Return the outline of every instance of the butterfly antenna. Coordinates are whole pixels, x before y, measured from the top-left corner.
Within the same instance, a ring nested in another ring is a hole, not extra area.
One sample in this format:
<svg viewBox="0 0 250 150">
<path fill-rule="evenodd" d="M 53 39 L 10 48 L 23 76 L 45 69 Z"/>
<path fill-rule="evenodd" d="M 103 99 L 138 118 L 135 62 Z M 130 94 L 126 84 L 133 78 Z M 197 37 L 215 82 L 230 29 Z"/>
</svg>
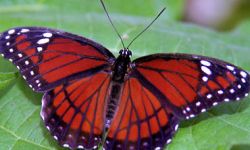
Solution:
<svg viewBox="0 0 250 150">
<path fill-rule="evenodd" d="M 111 24 L 116 33 L 120 39 L 124 49 L 125 49 L 125 46 L 121 36 L 116 28 L 113 23 L 109 15 L 104 3 L 103 0 L 100 0 L 100 1 L 105 12 L 109 20 L 109 21 Z"/>
<path fill-rule="evenodd" d="M 143 30 L 131 41 L 127 47 L 127 50 L 131 44 L 142 34 L 156 21 L 161 15 L 165 10 L 167 8 L 163 8 L 160 12 L 150 24 Z"/>
</svg>

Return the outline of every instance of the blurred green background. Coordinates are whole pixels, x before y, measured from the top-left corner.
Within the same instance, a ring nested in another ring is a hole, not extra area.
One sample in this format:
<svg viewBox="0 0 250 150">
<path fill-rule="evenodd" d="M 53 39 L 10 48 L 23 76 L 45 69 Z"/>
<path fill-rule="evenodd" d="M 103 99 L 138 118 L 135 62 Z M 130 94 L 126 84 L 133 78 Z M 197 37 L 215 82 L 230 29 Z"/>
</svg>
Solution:
<svg viewBox="0 0 250 150">
<path fill-rule="evenodd" d="M 134 58 L 149 54 L 162 52 L 167 53 L 177 52 L 199 54 L 218 58 L 232 63 L 250 71 L 250 23 L 248 11 L 244 6 L 249 6 L 247 2 L 236 7 L 232 7 L 229 15 L 223 21 L 220 17 L 218 23 L 208 24 L 196 20 L 192 16 L 193 13 L 204 19 L 206 20 L 204 16 L 200 16 L 202 12 L 194 13 L 197 10 L 202 10 L 200 5 L 196 5 L 194 0 L 129 0 L 125 1 L 119 0 L 105 0 L 109 13 L 120 33 L 126 38 L 124 43 L 127 43 L 152 20 L 163 7 L 168 7 L 165 12 L 148 31 L 141 36 L 130 48 L 132 50 Z M 122 47 L 118 38 L 107 19 L 98 0 L 15 0 L 0 0 L 0 32 L 12 27 L 21 26 L 41 26 L 54 28 L 74 33 L 92 39 L 108 48 L 116 55 Z M 60 148 L 45 128 L 39 116 L 42 95 L 32 92 L 22 79 L 13 65 L 9 62 L 0 57 L 0 150 L 12 149 L 16 150 L 29 149 L 60 149 Z M 250 149 L 250 98 L 246 98 L 245 101 L 223 104 L 207 112 L 200 115 L 196 118 L 188 121 L 183 121 L 180 129 L 177 133 L 172 142 L 166 149 L 173 150 L 231 150 Z M 208 10 L 215 13 L 222 14 L 222 8 L 207 7 L 210 4 L 203 2 Z M 220 5 L 227 7 L 226 2 L 225 5 Z"/>
</svg>

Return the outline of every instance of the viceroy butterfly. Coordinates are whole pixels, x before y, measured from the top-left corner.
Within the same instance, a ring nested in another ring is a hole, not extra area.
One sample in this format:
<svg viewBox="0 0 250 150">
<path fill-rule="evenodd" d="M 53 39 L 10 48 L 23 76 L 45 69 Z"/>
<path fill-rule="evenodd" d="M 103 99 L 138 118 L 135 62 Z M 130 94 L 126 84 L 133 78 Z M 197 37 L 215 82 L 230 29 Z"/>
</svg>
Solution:
<svg viewBox="0 0 250 150">
<path fill-rule="evenodd" d="M 0 35 L 0 52 L 3 57 L 14 63 L 31 88 L 35 91 L 44 93 L 42 104 L 41 116 L 44 121 L 46 126 L 53 136 L 62 146 L 74 149 L 96 149 L 105 138 L 104 149 L 162 149 L 164 145 L 169 144 L 173 136 L 178 129 L 180 120 L 193 118 L 197 115 L 222 102 L 227 102 L 231 100 L 240 100 L 243 96 L 248 96 L 249 88 L 249 76 L 247 72 L 232 64 L 216 59 L 202 56 L 185 54 L 155 54 L 138 58 L 133 61 L 130 60 L 132 53 L 129 49 L 125 48 L 121 50 L 117 58 L 107 49 L 101 45 L 89 39 L 61 31 L 47 28 L 37 27 L 20 27 L 10 29 Z"/>
</svg>

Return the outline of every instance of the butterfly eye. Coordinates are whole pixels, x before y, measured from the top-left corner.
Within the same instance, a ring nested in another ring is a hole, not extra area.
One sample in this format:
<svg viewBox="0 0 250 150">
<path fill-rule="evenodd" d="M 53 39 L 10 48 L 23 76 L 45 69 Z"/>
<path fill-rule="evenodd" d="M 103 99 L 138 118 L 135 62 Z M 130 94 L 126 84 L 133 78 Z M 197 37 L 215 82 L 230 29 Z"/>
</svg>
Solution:
<svg viewBox="0 0 250 150">
<path fill-rule="evenodd" d="M 123 50 L 120 50 L 119 53 L 121 56 L 123 54 Z"/>
<path fill-rule="evenodd" d="M 132 56 L 132 53 L 129 49 L 128 51 L 128 55 L 131 56 Z"/>
</svg>

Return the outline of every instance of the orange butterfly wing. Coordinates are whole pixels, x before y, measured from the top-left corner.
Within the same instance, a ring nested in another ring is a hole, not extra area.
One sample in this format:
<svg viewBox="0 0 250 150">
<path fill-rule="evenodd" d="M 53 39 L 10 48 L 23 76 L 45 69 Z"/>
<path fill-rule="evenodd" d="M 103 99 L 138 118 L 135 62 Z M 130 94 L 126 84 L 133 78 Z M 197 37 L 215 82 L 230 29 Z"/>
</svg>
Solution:
<svg viewBox="0 0 250 150">
<path fill-rule="evenodd" d="M 8 59 L 16 65 L 23 77 L 28 83 L 31 88 L 36 91 L 43 92 L 50 90 L 63 83 L 65 83 L 73 79 L 84 77 L 97 72 L 110 66 L 110 65 L 115 58 L 111 52 L 99 44 L 92 41 L 92 40 L 62 31 L 47 28 L 37 27 L 20 27 L 18 28 L 14 28 L 2 33 L 0 37 L 0 53 L 7 59 Z"/>
<path fill-rule="evenodd" d="M 189 119 L 202 112 L 204 112 L 208 109 L 222 102 L 227 102 L 231 100 L 239 100 L 244 97 L 247 96 L 250 88 L 249 79 L 249 75 L 244 70 L 229 63 L 220 60 L 202 56 L 182 54 L 157 54 L 153 55 L 142 57 L 134 61 L 135 66 L 132 74 L 138 78 L 142 84 L 143 84 L 155 94 L 156 94 L 164 105 L 171 109 L 175 115 L 181 118 Z"/>
<path fill-rule="evenodd" d="M 94 75 L 81 79 L 73 80 L 69 82 L 62 85 L 58 86 L 53 90 L 49 92 L 45 93 L 42 102 L 42 107 L 41 116 L 44 121 L 46 126 L 51 133 L 58 142 L 65 147 L 69 147 L 73 149 L 80 148 L 80 149 L 87 148 L 97 148 L 101 140 L 103 132 L 105 112 L 104 107 L 105 103 L 105 99 L 108 94 L 111 79 L 109 74 L 105 72 L 99 72 Z"/>
<path fill-rule="evenodd" d="M 171 112 L 170 110 L 163 106 L 156 96 L 147 89 L 135 78 L 131 78 L 124 82 L 123 90 L 121 94 L 120 102 L 118 105 L 118 109 L 115 115 L 109 128 L 105 145 L 104 144 L 105 149 L 149 149 L 160 148 L 167 144 L 171 142 L 171 139 L 176 130 L 177 130 L 179 121 Z"/>
</svg>

